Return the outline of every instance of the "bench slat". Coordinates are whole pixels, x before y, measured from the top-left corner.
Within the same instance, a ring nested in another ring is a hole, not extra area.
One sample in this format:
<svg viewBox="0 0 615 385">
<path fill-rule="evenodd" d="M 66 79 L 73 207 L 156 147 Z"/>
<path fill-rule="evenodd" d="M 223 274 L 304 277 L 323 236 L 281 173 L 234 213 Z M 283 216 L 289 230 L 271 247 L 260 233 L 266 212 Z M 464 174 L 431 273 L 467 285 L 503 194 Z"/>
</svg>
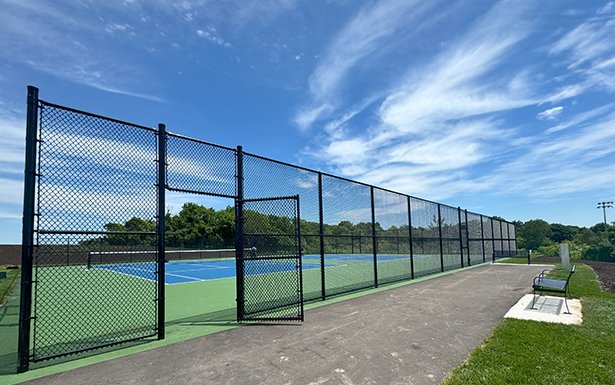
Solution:
<svg viewBox="0 0 615 385">
<path fill-rule="evenodd" d="M 565 289 L 567 281 L 563 280 L 548 278 L 540 278 L 533 287 L 537 290 L 548 288 L 563 290 Z"/>
</svg>

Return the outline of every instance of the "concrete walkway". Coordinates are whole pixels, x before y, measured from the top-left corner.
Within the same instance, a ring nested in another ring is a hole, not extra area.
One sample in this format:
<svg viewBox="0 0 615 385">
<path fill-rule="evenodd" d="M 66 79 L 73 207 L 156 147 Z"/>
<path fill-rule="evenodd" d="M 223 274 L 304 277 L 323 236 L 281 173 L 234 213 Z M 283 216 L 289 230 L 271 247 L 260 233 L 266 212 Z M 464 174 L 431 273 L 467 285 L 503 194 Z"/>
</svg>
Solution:
<svg viewBox="0 0 615 385">
<path fill-rule="evenodd" d="M 251 325 L 223 332 L 42 378 L 31 382 L 35 384 L 279 384 L 437 384 L 486 338 L 508 310 L 530 289 L 532 278 L 542 271 L 544 267 L 524 266 L 502 266 L 497 264 L 461 271 L 454 274 L 314 309 L 306 312 L 306 323 L 281 325 Z"/>
</svg>

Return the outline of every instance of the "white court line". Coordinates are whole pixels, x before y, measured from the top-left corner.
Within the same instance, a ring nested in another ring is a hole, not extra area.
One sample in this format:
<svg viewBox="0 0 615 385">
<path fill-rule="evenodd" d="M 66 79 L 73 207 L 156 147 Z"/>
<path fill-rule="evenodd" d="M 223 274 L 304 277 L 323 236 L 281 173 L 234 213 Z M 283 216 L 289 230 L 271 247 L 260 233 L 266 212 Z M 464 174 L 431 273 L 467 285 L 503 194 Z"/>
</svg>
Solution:
<svg viewBox="0 0 615 385">
<path fill-rule="evenodd" d="M 195 278 L 193 277 L 176 274 L 170 273 L 165 273 L 165 275 L 166 275 L 183 278 L 188 279 L 199 282 L 201 281 L 205 281 L 202 279 Z"/>
<path fill-rule="evenodd" d="M 227 269 L 232 268 L 232 269 L 236 268 L 234 266 L 232 267 L 228 266 L 224 267 L 208 265 L 198 265 L 208 269 Z M 190 269 L 193 270 L 204 270 L 202 269 Z"/>
<path fill-rule="evenodd" d="M 157 282 L 157 279 L 153 279 L 130 273 L 107 268 L 106 267 L 98 266 L 94 266 L 89 269 L 97 269 L 115 273 L 117 273 L 137 278 L 143 279 L 147 281 L 153 282 Z M 146 272 L 156 274 L 150 270 L 148 270 L 136 268 L 134 268 L 134 270 L 138 270 Z"/>
<path fill-rule="evenodd" d="M 174 270 L 173 273 L 182 273 L 199 272 L 216 271 L 220 269 L 191 269 L 189 270 Z M 232 270 L 234 271 L 235 269 L 233 268 Z"/>
</svg>

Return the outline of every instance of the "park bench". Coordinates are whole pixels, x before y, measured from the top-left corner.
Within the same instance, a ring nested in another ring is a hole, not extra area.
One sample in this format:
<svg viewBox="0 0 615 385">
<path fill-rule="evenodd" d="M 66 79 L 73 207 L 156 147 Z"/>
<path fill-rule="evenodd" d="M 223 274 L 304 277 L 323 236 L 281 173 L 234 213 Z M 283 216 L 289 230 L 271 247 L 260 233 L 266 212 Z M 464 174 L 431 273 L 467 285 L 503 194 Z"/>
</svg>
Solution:
<svg viewBox="0 0 615 385">
<path fill-rule="evenodd" d="M 570 295 L 569 290 L 569 284 L 571 276 L 575 273 L 576 269 L 576 265 L 573 265 L 566 279 L 560 278 L 549 277 L 545 277 L 545 272 L 548 270 L 545 270 L 536 277 L 534 278 L 532 286 L 534 295 L 532 305 L 532 309 L 534 309 L 536 294 L 537 291 L 542 292 L 540 293 L 547 292 L 563 293 L 566 307 L 567 311 L 566 314 L 570 314 L 570 312 L 567 303 L 567 299 Z"/>
</svg>

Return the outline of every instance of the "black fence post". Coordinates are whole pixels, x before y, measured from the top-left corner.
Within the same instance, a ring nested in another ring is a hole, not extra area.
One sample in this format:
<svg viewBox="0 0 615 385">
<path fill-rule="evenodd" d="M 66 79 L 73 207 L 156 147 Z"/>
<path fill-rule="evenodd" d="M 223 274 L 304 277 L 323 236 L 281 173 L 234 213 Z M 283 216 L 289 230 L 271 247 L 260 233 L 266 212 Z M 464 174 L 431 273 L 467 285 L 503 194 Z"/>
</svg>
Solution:
<svg viewBox="0 0 615 385">
<path fill-rule="evenodd" d="M 483 263 L 487 262 L 486 261 L 485 244 L 485 238 L 483 220 L 483 215 L 480 215 L 481 229 L 481 239 L 482 251 Z"/>
<path fill-rule="evenodd" d="M 34 246 L 34 231 L 36 175 L 36 162 L 38 130 L 38 88 L 28 85 L 27 102 L 26 131 L 25 165 L 24 178 L 24 198 L 22 230 L 21 280 L 20 310 L 18 348 L 18 372 L 23 373 L 29 369 L 29 359 L 30 331 L 32 296 L 32 277 Z"/>
<path fill-rule="evenodd" d="M 297 268 L 299 271 L 298 278 L 300 309 L 301 319 L 300 317 L 301 322 L 304 322 L 304 301 L 303 280 L 302 275 L 303 271 L 302 264 L 302 244 L 301 240 L 300 203 L 300 198 L 298 194 L 294 196 L 296 200 L 296 207 L 297 211 L 296 216 L 296 232 L 297 246 L 299 251 Z"/>
<path fill-rule="evenodd" d="M 510 233 L 511 223 L 507 222 L 507 232 L 508 242 L 509 248 L 508 246 L 509 252 L 511 252 L 513 251 L 511 245 L 511 235 Z"/>
<path fill-rule="evenodd" d="M 490 218 L 491 225 L 491 229 L 492 251 L 492 263 L 495 263 L 495 235 L 494 228 L 495 230 L 494 223 L 494 219 L 492 218 Z"/>
<path fill-rule="evenodd" d="M 457 208 L 458 214 L 458 223 L 459 237 L 460 253 L 461 265 L 462 269 L 464 267 L 463 250 L 463 242 L 461 220 L 461 211 L 460 207 Z"/>
<path fill-rule="evenodd" d="M 237 195 L 235 200 L 236 234 L 235 244 L 236 258 L 236 284 L 237 320 L 240 321 L 244 318 L 244 301 L 243 284 L 244 252 L 243 237 L 244 233 L 243 224 L 243 207 L 244 191 L 243 184 L 244 180 L 243 173 L 243 151 L 242 146 L 237 146 L 236 154 L 237 158 L 236 166 L 237 190 Z"/>
<path fill-rule="evenodd" d="M 158 294 L 158 312 L 157 316 L 158 320 L 157 324 L 158 332 L 157 338 L 161 340 L 165 338 L 165 245 L 165 230 L 166 186 L 166 168 L 167 164 L 166 145 L 166 126 L 160 123 L 158 126 L 158 176 L 157 187 L 158 193 L 157 212 L 158 216 L 157 237 L 158 248 L 157 257 L 157 272 Z"/>
<path fill-rule="evenodd" d="M 468 214 L 467 209 L 464 210 L 465 216 L 465 225 L 466 235 L 467 255 L 467 262 L 468 266 L 471 266 L 471 249 L 470 244 L 469 231 Z"/>
<path fill-rule="evenodd" d="M 409 245 L 410 259 L 411 275 L 411 279 L 414 279 L 414 267 L 413 258 L 414 260 L 413 251 L 413 243 L 412 236 L 413 238 L 412 229 L 412 224 L 411 205 L 411 201 L 410 196 L 407 196 L 407 207 L 408 213 L 409 235 Z"/>
<path fill-rule="evenodd" d="M 500 255 L 504 255 L 503 250 L 504 252 L 504 242 L 503 233 L 502 220 L 499 220 L 500 228 L 500 242 L 502 254 Z"/>
<path fill-rule="evenodd" d="M 325 274 L 325 252 L 324 237 L 323 202 L 322 179 L 322 173 L 318 171 L 318 183 L 319 205 L 319 230 L 320 250 L 321 284 L 321 299 L 324 300 L 326 299 Z"/>
<path fill-rule="evenodd" d="M 441 272 L 444 272 L 443 250 L 443 248 L 442 229 L 441 210 L 441 206 L 438 202 L 437 206 L 438 210 L 438 220 L 439 238 L 440 254 L 441 268 Z"/>
<path fill-rule="evenodd" d="M 378 272 L 377 249 L 376 229 L 375 212 L 375 206 L 374 191 L 374 187 L 370 185 L 371 201 L 371 207 L 372 229 L 372 241 L 373 253 L 374 273 L 374 277 L 375 287 L 378 287 Z"/>
</svg>

